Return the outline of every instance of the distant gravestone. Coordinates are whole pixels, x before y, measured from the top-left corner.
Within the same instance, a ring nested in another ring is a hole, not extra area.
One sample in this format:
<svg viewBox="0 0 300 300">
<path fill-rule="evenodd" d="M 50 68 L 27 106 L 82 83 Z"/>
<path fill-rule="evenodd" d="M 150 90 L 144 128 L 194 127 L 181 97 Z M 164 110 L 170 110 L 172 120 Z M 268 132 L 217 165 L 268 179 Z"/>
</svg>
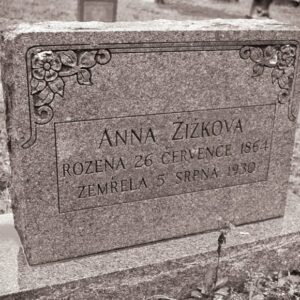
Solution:
<svg viewBox="0 0 300 300">
<path fill-rule="evenodd" d="M 79 21 L 95 21 L 112 22 L 116 21 L 117 7 L 117 1 L 119 0 L 79 0 L 78 11 Z"/>
<path fill-rule="evenodd" d="M 12 195 L 15 223 L 30 265 L 53 261 L 217 229 L 226 221 L 237 225 L 282 216 L 284 212 L 298 107 L 300 85 L 297 66 L 299 50 L 300 31 L 291 26 L 272 21 L 213 20 L 200 22 L 180 22 L 118 23 L 64 24 L 26 25 L 4 35 L 6 58 L 3 66 L 4 92 L 7 105 L 7 119 L 12 176 Z"/>
<path fill-rule="evenodd" d="M 282 5 L 289 6 L 298 7 L 300 4 L 300 0 L 274 0 L 274 2 L 273 0 L 274 4 L 278 5 Z"/>
</svg>

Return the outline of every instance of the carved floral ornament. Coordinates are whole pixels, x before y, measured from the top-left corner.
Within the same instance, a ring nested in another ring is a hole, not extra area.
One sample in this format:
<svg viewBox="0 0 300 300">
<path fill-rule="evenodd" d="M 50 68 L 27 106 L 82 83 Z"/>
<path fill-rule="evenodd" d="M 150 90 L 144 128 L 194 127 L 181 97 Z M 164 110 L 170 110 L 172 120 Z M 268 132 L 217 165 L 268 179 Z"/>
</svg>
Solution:
<svg viewBox="0 0 300 300">
<path fill-rule="evenodd" d="M 80 50 L 56 51 L 37 51 L 32 55 L 31 62 L 31 72 L 30 93 L 33 100 L 33 104 L 31 118 L 32 126 L 30 139 L 23 145 L 23 148 L 28 148 L 34 144 L 36 139 L 36 128 L 35 124 L 43 125 L 51 121 L 53 117 L 53 112 L 51 104 L 55 97 L 58 96 L 63 97 L 65 86 L 64 77 L 76 76 L 78 84 L 83 85 L 92 85 L 92 76 L 91 69 L 97 64 L 103 65 L 108 63 L 111 58 L 110 50 L 104 49 L 99 50 L 88 50 L 84 51 Z"/>
<path fill-rule="evenodd" d="M 108 50 L 90 51 L 77 52 L 70 50 L 68 51 L 59 51 L 55 52 L 49 51 L 43 51 L 35 54 L 32 59 L 32 69 L 31 92 L 34 98 L 34 104 L 35 108 L 43 107 L 45 105 L 49 105 L 57 94 L 63 98 L 65 85 L 63 77 L 76 76 L 77 82 L 81 85 L 91 85 L 92 83 L 91 79 L 92 75 L 90 69 L 97 64 L 107 64 L 111 58 L 111 56 Z M 39 120 L 43 122 L 48 122 L 48 120 Z M 37 113 L 39 115 L 38 110 Z"/>
<path fill-rule="evenodd" d="M 253 47 L 251 46 L 245 46 L 241 48 L 240 53 L 241 58 L 246 59 L 251 59 L 255 63 L 253 67 L 253 72 L 252 76 L 255 77 L 259 76 L 263 74 L 266 67 L 273 69 L 271 74 L 272 84 L 278 84 L 280 91 L 278 95 L 278 101 L 282 104 L 289 103 L 289 118 L 292 122 L 296 120 L 296 113 L 295 109 L 291 100 L 292 95 L 295 72 L 296 54 L 297 49 L 295 45 L 275 45 L 273 46 L 268 46 L 264 47 L 258 46 Z"/>
<path fill-rule="evenodd" d="M 31 130 L 29 139 L 21 146 L 24 148 L 29 148 L 35 143 L 37 136 L 37 125 L 43 125 L 49 123 L 53 117 L 53 111 L 51 104 L 56 97 L 64 97 L 65 82 L 63 78 L 72 76 L 76 78 L 79 85 L 92 85 L 92 69 L 98 65 L 104 65 L 111 61 L 111 50 L 107 49 L 79 50 L 69 50 L 65 51 L 55 50 L 41 50 L 35 49 L 29 56 L 31 66 L 29 69 L 30 88 L 29 92 L 30 96 L 30 114 Z M 249 59 L 254 63 L 252 76 L 257 77 L 264 73 L 265 68 L 272 68 L 272 82 L 280 87 L 278 98 L 279 103 L 288 103 L 288 116 L 291 121 L 295 121 L 297 113 L 292 98 L 296 58 L 296 51 L 297 49 L 295 45 L 274 45 L 270 46 L 250 46 L 236 47 L 242 59 Z M 174 46 L 174 51 L 178 51 Z M 161 49 L 162 52 L 167 50 Z M 193 46 L 188 47 L 193 48 Z"/>
</svg>

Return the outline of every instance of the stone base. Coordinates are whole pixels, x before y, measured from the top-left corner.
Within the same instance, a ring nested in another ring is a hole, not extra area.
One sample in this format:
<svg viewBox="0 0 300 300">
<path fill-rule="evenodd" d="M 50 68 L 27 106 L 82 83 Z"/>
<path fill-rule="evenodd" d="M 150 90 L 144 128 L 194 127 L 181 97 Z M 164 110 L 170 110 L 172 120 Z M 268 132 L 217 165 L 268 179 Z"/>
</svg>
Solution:
<svg viewBox="0 0 300 300">
<path fill-rule="evenodd" d="M 182 238 L 144 245 L 61 262 L 41 265 L 32 267 L 27 264 L 20 242 L 14 227 L 12 214 L 0 215 L 0 299 L 98 299 L 131 300 L 146 299 L 152 295 L 163 294 L 177 299 L 192 286 L 201 285 L 206 274 L 216 266 L 217 258 L 216 253 L 218 232 L 193 235 Z M 227 242 L 222 251 L 222 257 L 220 263 L 220 276 L 228 275 L 232 282 L 241 282 L 242 278 L 252 273 L 300 268 L 300 198 L 289 192 L 285 217 L 237 227 L 231 230 L 227 237 Z"/>
</svg>

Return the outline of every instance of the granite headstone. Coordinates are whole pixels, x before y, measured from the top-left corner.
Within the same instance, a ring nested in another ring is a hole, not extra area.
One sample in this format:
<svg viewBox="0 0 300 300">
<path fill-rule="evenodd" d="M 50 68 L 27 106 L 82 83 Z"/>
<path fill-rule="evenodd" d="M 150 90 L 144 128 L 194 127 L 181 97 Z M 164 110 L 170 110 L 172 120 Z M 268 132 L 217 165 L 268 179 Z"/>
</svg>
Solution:
<svg viewBox="0 0 300 300">
<path fill-rule="evenodd" d="M 116 21 L 117 7 L 117 1 L 119 0 L 79 0 L 78 5 L 78 17 L 79 21 L 93 21 L 112 22 Z"/>
<path fill-rule="evenodd" d="M 284 212 L 299 99 L 298 61 L 300 32 L 297 28 L 272 21 L 228 20 L 214 20 L 197 22 L 158 21 L 146 23 L 69 23 L 52 23 L 20 26 L 14 30 L 4 34 L 5 54 L 3 69 L 4 93 L 7 105 L 7 124 L 12 174 L 12 196 L 15 221 L 29 264 L 35 264 L 53 261 L 217 229 L 226 221 L 238 225 L 282 216 Z"/>
</svg>

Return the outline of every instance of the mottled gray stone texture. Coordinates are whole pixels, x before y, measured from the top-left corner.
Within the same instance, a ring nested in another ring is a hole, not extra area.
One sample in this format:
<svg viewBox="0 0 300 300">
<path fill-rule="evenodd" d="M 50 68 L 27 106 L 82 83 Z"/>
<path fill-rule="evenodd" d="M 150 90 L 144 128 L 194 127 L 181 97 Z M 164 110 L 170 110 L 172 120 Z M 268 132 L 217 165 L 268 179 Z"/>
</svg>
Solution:
<svg viewBox="0 0 300 300">
<path fill-rule="evenodd" d="M 7 106 L 7 124 L 12 174 L 12 198 L 15 221 L 29 264 L 38 264 L 167 239 L 217 229 L 227 221 L 237 225 L 283 216 L 298 107 L 299 89 L 298 63 L 300 32 L 297 28 L 272 21 L 228 20 L 213 20 L 200 22 L 181 22 L 159 21 L 144 23 L 51 23 L 21 26 L 3 35 L 5 55 L 3 65 L 4 95 Z"/>
<path fill-rule="evenodd" d="M 0 215 L 0 299 L 27 300 L 40 299 L 84 300 L 88 299 L 115 300 L 144 300 L 154 295 L 168 295 L 179 300 L 194 287 L 202 286 L 205 281 L 206 274 L 214 270 L 217 264 L 217 241 L 219 236 L 219 232 L 213 232 L 201 234 L 134 247 L 70 260 L 34 266 L 28 265 L 17 233 L 14 228 L 12 214 Z M 289 192 L 284 218 L 278 218 L 266 221 L 235 227 L 227 235 L 227 242 L 222 248 L 219 273 L 220 278 L 227 275 L 232 285 L 239 285 L 249 277 L 253 279 L 256 273 L 300 269 L 299 249 L 300 245 L 300 198 Z"/>
</svg>

